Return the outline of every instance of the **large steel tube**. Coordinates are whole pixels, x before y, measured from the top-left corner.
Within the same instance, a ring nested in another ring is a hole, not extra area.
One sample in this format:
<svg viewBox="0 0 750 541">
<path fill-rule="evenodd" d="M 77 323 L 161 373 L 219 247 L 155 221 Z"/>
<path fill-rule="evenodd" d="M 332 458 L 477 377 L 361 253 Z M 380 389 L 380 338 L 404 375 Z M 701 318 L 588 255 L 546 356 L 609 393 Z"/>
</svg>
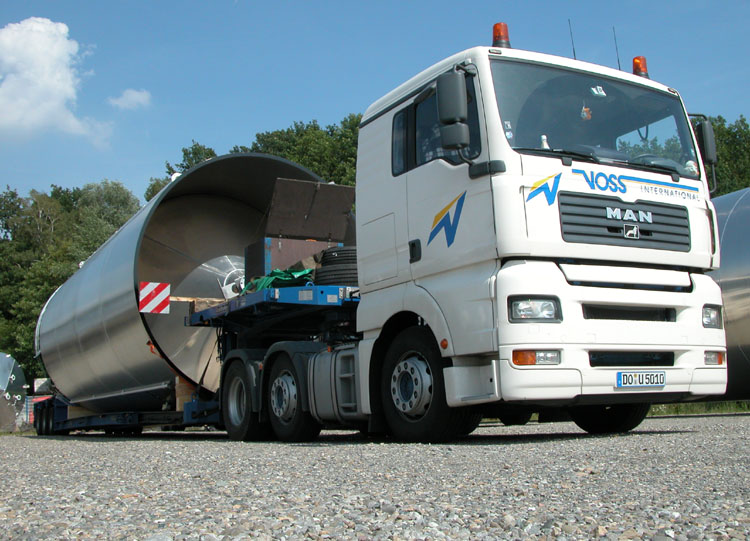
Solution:
<svg viewBox="0 0 750 541">
<path fill-rule="evenodd" d="M 170 391 L 169 387 L 177 374 L 211 391 L 218 387 L 219 367 L 216 357 L 216 334 L 214 329 L 186 327 L 183 322 L 188 310 L 188 302 L 172 302 L 169 315 L 145 314 L 138 312 L 138 284 L 142 281 L 171 283 L 171 296 L 222 298 L 221 285 L 227 275 L 242 267 L 245 247 L 263 238 L 277 178 L 322 182 L 314 173 L 292 162 L 267 155 L 245 154 L 225 156 L 200 164 L 177 178 L 137 213 L 86 261 L 82 268 L 57 290 L 44 307 L 37 326 L 36 348 L 57 388 L 69 399 L 94 411 L 160 410 Z"/>
<path fill-rule="evenodd" d="M 721 265 L 719 270 L 714 272 L 713 276 L 722 289 L 727 340 L 728 370 L 728 381 L 727 394 L 722 398 L 735 400 L 750 399 L 750 240 L 748 236 L 750 232 L 750 188 L 748 188 L 712 199 L 717 211 L 721 251 Z"/>
</svg>

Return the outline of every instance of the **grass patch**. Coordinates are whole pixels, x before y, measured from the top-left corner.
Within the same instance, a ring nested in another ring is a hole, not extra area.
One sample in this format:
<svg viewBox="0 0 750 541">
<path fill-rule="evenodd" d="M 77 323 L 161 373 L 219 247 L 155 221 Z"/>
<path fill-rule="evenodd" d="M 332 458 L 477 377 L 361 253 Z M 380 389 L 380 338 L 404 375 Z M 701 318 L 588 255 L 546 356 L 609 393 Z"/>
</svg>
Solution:
<svg viewBox="0 0 750 541">
<path fill-rule="evenodd" d="M 750 412 L 750 401 L 727 401 L 723 402 L 678 403 L 653 405 L 648 416 L 661 415 L 679 415 L 694 414 L 694 415 L 718 413 L 746 413 Z"/>
</svg>

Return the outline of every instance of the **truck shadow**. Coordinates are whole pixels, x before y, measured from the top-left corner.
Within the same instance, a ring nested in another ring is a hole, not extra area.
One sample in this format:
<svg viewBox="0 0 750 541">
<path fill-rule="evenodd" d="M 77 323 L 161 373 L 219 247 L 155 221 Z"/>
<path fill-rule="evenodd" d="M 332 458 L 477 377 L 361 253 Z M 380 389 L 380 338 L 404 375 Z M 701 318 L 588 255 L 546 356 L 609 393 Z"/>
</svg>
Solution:
<svg viewBox="0 0 750 541">
<path fill-rule="evenodd" d="M 519 433 L 512 427 L 502 427 L 502 425 L 483 425 L 478 432 L 443 443 L 419 444 L 401 443 L 383 435 L 373 435 L 363 434 L 357 431 L 324 431 L 315 441 L 294 443 L 267 440 L 246 442 L 231 442 L 246 445 L 290 445 L 300 447 L 314 447 L 348 445 L 384 444 L 393 445 L 481 446 L 523 444 L 535 444 L 558 441 L 589 440 L 623 438 L 631 438 L 695 433 L 695 430 L 685 429 L 655 430 L 638 430 L 621 434 L 604 434 L 600 435 L 576 432 Z M 139 435 L 126 436 L 120 435 L 109 435 L 102 432 L 75 432 L 68 435 L 50 436 L 25 435 L 21 437 L 58 441 L 79 441 L 109 443 L 116 442 L 149 441 L 191 441 L 196 442 L 223 441 L 230 442 L 225 431 L 189 431 L 185 432 L 173 431 L 147 431 Z M 498 428 L 508 432 L 485 434 L 481 429 Z"/>
</svg>

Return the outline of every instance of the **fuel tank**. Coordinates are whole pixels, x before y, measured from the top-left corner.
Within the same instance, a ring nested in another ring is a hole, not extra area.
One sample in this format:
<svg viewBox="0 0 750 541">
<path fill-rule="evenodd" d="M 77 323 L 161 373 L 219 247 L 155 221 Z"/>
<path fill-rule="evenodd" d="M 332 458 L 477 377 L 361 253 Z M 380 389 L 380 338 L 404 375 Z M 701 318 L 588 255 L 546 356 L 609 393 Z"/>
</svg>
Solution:
<svg viewBox="0 0 750 541">
<path fill-rule="evenodd" d="M 711 273 L 722 289 L 727 342 L 728 368 L 728 384 L 726 396 L 716 398 L 730 400 L 750 400 L 750 187 L 715 198 L 713 202 L 716 207 L 721 249 L 721 265 L 719 270 Z"/>
<path fill-rule="evenodd" d="M 342 211 L 316 207 L 316 195 L 323 187 L 338 194 L 338 186 L 328 185 L 306 168 L 280 158 L 259 154 L 234 154 L 207 161 L 182 174 L 165 188 L 126 223 L 84 263 L 80 269 L 52 295 L 40 314 L 36 332 L 36 349 L 58 390 L 73 402 L 96 412 L 161 410 L 177 375 L 211 392 L 218 388 L 219 368 L 216 351 L 217 330 L 184 326 L 191 298 L 223 298 L 222 286 L 243 274 L 245 249 L 269 236 L 342 241 L 349 224 L 352 200 L 337 205 Z M 139 282 L 170 283 L 172 300 L 168 314 L 139 313 Z M 279 198 L 279 184 L 286 182 L 285 197 Z M 282 213 L 273 210 L 282 206 Z"/>
</svg>

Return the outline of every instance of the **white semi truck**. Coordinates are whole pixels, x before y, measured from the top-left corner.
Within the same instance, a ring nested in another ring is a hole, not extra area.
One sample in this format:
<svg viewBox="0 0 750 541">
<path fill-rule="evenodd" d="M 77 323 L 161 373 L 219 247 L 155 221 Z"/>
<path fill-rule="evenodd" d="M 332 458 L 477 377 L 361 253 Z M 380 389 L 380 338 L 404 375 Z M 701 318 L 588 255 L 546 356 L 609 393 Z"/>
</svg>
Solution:
<svg viewBox="0 0 750 541">
<path fill-rule="evenodd" d="M 61 396 L 38 407 L 40 433 L 60 433 L 75 429 L 139 430 L 145 424 L 216 424 L 241 441 L 274 435 L 283 440 L 311 439 L 325 426 L 385 432 L 402 441 L 441 441 L 471 432 L 484 416 L 499 417 L 507 425 L 564 413 L 590 433 L 632 430 L 644 419 L 652 403 L 692 400 L 725 393 L 727 378 L 721 292 L 707 272 L 719 266 L 717 229 L 704 162 L 716 162 L 710 123 L 697 124 L 697 139 L 677 90 L 649 80 L 644 58 L 636 57 L 632 74 L 575 60 L 510 48 L 506 25 L 496 24 L 492 47 L 471 48 L 435 64 L 372 104 L 363 115 L 359 136 L 356 184 L 356 227 L 346 215 L 353 202 L 344 187 L 321 184 L 315 174 L 279 158 L 256 155 L 227 156 L 201 164 L 172 183 L 93 256 L 47 303 L 37 329 L 37 348 Z M 217 282 L 227 292 L 221 262 L 244 254 L 247 277 L 257 274 L 258 247 L 310 238 L 333 246 L 311 283 L 244 293 L 200 311 L 184 300 L 216 296 L 204 284 Z M 138 312 L 138 295 L 143 282 L 171 285 L 171 315 Z M 178 391 L 188 385 L 190 398 L 183 408 Z"/>
</svg>

